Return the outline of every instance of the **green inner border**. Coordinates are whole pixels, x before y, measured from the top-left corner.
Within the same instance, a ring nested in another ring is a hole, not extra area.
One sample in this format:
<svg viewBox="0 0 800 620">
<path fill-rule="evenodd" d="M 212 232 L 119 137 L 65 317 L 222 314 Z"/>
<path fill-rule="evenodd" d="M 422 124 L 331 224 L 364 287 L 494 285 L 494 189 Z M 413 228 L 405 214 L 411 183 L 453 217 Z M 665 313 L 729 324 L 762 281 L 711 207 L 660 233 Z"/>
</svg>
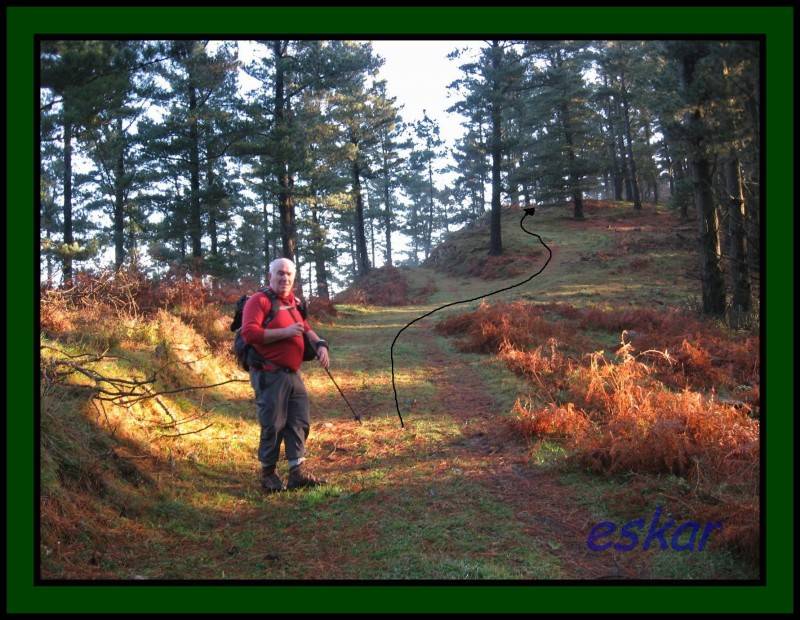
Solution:
<svg viewBox="0 0 800 620">
<path fill-rule="evenodd" d="M 7 383 L 15 388 L 7 391 L 7 612 L 153 612 L 284 612 L 561 611 L 672 611 L 785 612 L 793 609 L 793 384 L 793 234 L 793 7 L 548 7 L 486 8 L 190 7 L 7 7 L 7 298 L 15 301 L 7 307 Z M 34 35 L 213 34 L 223 36 L 250 36 L 253 32 L 334 35 L 448 35 L 466 37 L 476 34 L 557 35 L 564 33 L 602 37 L 610 35 L 766 35 L 768 200 L 771 207 L 766 229 L 770 243 L 761 242 L 767 254 L 767 405 L 769 413 L 767 467 L 767 586 L 547 586 L 313 586 L 33 586 L 34 484 L 33 366 L 37 332 L 30 318 L 36 316 L 35 264 L 34 157 Z"/>
</svg>

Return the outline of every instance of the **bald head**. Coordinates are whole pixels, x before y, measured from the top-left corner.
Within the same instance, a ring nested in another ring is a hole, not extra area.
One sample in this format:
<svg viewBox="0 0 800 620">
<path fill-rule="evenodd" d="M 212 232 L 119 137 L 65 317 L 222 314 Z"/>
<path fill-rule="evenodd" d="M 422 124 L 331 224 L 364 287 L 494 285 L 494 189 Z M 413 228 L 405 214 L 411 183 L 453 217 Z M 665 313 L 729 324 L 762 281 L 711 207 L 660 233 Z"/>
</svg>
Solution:
<svg viewBox="0 0 800 620">
<path fill-rule="evenodd" d="M 284 297 L 290 293 L 294 285 L 295 273 L 295 265 L 291 260 L 284 258 L 279 258 L 272 261 L 269 266 L 270 276 L 269 285 L 279 296 Z"/>
</svg>

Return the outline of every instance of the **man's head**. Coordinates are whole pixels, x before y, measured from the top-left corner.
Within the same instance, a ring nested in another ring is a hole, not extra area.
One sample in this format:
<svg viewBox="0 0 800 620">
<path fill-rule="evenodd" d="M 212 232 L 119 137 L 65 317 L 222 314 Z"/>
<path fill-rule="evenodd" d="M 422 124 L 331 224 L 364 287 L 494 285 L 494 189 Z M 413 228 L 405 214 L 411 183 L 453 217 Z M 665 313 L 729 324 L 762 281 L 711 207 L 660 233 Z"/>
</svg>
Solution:
<svg viewBox="0 0 800 620">
<path fill-rule="evenodd" d="M 294 285 L 295 273 L 295 265 L 291 260 L 284 258 L 280 258 L 272 261 L 269 268 L 270 274 L 269 284 L 271 289 L 276 292 L 279 296 L 284 297 L 290 293 Z"/>
</svg>

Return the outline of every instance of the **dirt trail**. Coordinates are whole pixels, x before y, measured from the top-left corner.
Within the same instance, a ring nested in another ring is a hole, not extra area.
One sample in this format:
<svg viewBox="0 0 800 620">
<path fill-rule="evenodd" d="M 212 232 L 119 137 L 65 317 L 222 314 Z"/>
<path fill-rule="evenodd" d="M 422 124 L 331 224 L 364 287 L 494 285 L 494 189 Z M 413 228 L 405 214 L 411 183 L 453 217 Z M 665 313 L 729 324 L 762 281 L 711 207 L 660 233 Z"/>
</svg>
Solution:
<svg viewBox="0 0 800 620">
<path fill-rule="evenodd" d="M 561 475 L 552 469 L 532 463 L 526 442 L 511 428 L 506 412 L 497 412 L 493 397 L 488 394 L 475 370 L 437 347 L 433 332 L 418 335 L 429 343 L 427 351 L 428 370 L 438 389 L 437 400 L 445 404 L 462 429 L 463 439 L 452 444 L 450 452 L 442 454 L 442 458 L 455 459 L 469 468 L 465 473 L 481 483 L 487 494 L 513 508 L 514 516 L 534 543 L 545 545 L 559 559 L 565 579 L 623 579 L 642 578 L 647 563 L 639 553 L 626 556 L 612 552 L 596 553 L 587 548 L 587 536 L 595 522 L 572 488 L 560 481 Z"/>
</svg>

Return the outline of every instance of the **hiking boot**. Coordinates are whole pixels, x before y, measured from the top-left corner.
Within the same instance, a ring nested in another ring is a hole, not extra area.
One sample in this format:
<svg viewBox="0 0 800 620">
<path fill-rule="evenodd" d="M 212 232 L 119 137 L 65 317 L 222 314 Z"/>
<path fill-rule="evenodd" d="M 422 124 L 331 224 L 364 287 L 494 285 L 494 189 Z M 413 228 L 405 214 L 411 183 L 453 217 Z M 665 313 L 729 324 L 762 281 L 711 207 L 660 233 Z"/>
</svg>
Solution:
<svg viewBox="0 0 800 620">
<path fill-rule="evenodd" d="M 283 482 L 275 472 L 275 468 L 268 468 L 264 467 L 261 472 L 261 486 L 263 491 L 267 493 L 272 493 L 284 490 Z"/>
<path fill-rule="evenodd" d="M 317 478 L 308 472 L 304 470 L 303 465 L 301 464 L 294 467 L 290 468 L 287 484 L 287 489 L 291 489 L 317 486 L 326 484 L 325 480 Z"/>
</svg>

